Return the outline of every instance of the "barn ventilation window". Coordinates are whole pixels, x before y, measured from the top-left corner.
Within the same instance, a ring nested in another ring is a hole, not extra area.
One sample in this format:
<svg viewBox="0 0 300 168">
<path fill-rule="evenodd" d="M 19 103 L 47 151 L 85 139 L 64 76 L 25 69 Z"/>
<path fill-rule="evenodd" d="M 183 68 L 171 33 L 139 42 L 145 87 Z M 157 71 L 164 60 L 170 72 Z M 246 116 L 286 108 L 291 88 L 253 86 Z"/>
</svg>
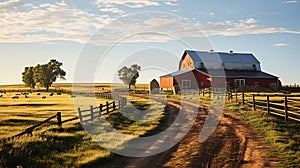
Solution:
<svg viewBox="0 0 300 168">
<path fill-rule="evenodd" d="M 254 86 L 259 86 L 259 82 L 254 82 Z"/>
<path fill-rule="evenodd" d="M 182 80 L 182 88 L 191 88 L 191 80 Z"/>
<path fill-rule="evenodd" d="M 200 64 L 200 68 L 204 68 L 204 63 L 202 61 Z"/>
</svg>

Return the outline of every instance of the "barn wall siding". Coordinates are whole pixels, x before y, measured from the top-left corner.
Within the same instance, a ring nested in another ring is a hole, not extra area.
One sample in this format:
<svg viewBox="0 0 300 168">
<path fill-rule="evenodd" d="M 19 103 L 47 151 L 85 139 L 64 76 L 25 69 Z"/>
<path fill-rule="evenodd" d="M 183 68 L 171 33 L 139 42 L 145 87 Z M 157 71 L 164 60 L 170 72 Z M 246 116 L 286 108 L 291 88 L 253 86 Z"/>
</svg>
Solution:
<svg viewBox="0 0 300 168">
<path fill-rule="evenodd" d="M 259 82 L 259 86 L 262 87 L 269 88 L 270 86 L 270 84 L 275 83 L 277 84 L 278 79 L 276 78 L 267 79 L 261 78 L 227 78 L 226 81 L 231 83 L 233 84 L 235 79 L 245 79 L 245 82 L 247 86 L 254 86 L 255 81 L 256 82 Z"/>
</svg>

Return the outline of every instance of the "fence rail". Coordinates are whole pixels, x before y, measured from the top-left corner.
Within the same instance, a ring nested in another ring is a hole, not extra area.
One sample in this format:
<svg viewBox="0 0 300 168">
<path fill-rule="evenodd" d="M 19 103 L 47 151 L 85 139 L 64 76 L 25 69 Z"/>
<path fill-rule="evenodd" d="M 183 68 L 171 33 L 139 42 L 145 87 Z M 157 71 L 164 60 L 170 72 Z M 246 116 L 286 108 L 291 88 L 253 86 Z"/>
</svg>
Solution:
<svg viewBox="0 0 300 168">
<path fill-rule="evenodd" d="M 90 106 L 90 108 L 85 110 L 83 110 L 80 108 L 78 108 L 78 111 L 80 122 L 92 121 L 96 118 L 94 117 L 101 117 L 102 115 L 109 114 L 114 111 L 118 109 L 120 109 L 124 108 L 127 104 L 127 98 L 125 97 L 119 97 L 119 99 L 116 104 L 116 101 L 108 102 L 107 100 L 105 104 L 100 104 L 100 105 L 96 107 Z"/>
<path fill-rule="evenodd" d="M 253 110 L 257 110 L 257 108 L 260 108 L 270 114 L 282 117 L 284 117 L 285 121 L 290 120 L 292 120 L 300 122 L 300 95 L 282 94 L 270 94 L 250 93 L 246 93 L 242 92 L 244 93 L 235 93 L 236 95 L 236 101 L 238 102 L 242 102 L 243 105 L 248 105 L 252 106 Z"/>
<path fill-rule="evenodd" d="M 118 103 L 114 102 L 116 101 L 110 102 L 106 102 L 105 104 L 101 104 L 97 107 L 90 106 L 90 109 L 84 110 L 80 110 L 82 109 L 78 108 L 79 116 L 74 117 L 66 120 L 62 120 L 62 117 L 61 112 L 56 112 L 58 113 L 36 124 L 13 136 L 5 139 L 0 140 L 0 142 L 6 142 L 4 141 L 14 140 L 14 139 L 24 135 L 33 135 L 32 132 L 39 127 L 41 127 L 43 124 L 48 123 L 52 120 L 56 119 L 55 125 L 56 125 L 60 128 L 62 128 L 62 124 L 65 123 L 79 119 L 81 122 L 86 121 L 93 120 L 95 117 L 110 113 L 118 109 L 120 109 L 124 108 L 127 104 L 127 98 L 125 97 L 118 97 Z"/>
</svg>

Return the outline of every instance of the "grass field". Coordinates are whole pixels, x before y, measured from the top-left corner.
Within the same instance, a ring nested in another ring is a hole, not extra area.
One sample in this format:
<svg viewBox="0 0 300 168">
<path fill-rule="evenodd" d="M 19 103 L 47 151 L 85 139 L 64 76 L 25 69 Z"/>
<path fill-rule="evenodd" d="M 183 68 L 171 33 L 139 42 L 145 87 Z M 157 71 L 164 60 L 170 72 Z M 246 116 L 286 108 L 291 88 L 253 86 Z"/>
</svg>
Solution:
<svg viewBox="0 0 300 168">
<path fill-rule="evenodd" d="M 95 165 L 106 165 L 108 160 L 112 159 L 114 155 L 94 142 L 88 134 L 83 129 L 78 119 L 64 124 L 62 129 L 58 129 L 55 118 L 50 124 L 46 124 L 34 131 L 32 136 L 23 136 L 13 140 L 0 143 L 0 167 L 15 167 L 19 166 L 24 167 L 52 167 L 98 167 Z M 62 120 L 64 120 L 77 116 L 76 107 L 73 100 L 79 97 L 72 98 L 70 93 L 63 93 L 59 96 L 55 91 L 53 96 L 50 96 L 50 92 L 41 92 L 33 92 L 29 94 L 27 98 L 19 92 L 2 92 L 0 100 L 0 140 L 10 137 L 22 131 L 27 128 L 40 122 L 54 115 L 58 112 L 62 112 Z M 132 137 L 144 136 L 150 134 L 155 130 L 159 131 L 160 122 L 165 116 L 160 104 L 156 102 L 148 116 L 143 116 L 151 120 L 135 122 L 127 119 L 117 113 L 113 113 L 109 115 L 103 116 L 113 127 L 126 134 L 134 135 Z M 150 105 L 149 99 L 141 99 L 129 98 L 136 109 L 147 109 Z M 8 86 L 1 86 L 0 90 L 4 91 L 13 90 L 24 91 L 29 89 L 19 85 L 12 85 Z M 50 89 L 56 88 L 70 90 L 72 85 L 64 84 L 59 84 Z M 109 84 L 96 84 L 100 91 L 105 91 L 109 90 Z M 124 109 L 129 115 L 135 114 L 134 108 L 129 106 Z M 97 104 L 106 102 L 108 99 L 96 98 Z M 113 163 L 109 162 L 110 165 L 118 165 L 123 163 Z M 18 95 L 19 99 L 12 99 L 14 95 Z M 141 85 L 142 89 L 147 86 Z M 46 95 L 46 99 L 41 98 Z"/>
</svg>

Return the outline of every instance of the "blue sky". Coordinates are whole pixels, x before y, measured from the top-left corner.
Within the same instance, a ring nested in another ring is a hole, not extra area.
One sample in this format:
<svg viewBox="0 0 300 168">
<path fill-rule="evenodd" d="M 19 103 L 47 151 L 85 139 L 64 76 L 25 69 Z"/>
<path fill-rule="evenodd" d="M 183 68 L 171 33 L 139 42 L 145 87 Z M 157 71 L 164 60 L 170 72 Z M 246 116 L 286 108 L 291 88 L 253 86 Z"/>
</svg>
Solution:
<svg viewBox="0 0 300 168">
<path fill-rule="evenodd" d="M 22 83 L 21 74 L 25 66 L 35 65 L 39 63 L 47 63 L 52 57 L 64 63 L 63 67 L 67 72 L 67 82 L 79 81 L 90 82 L 108 82 L 116 80 L 116 72 L 121 66 L 136 63 L 142 65 L 142 71 L 138 82 L 148 82 L 154 78 L 177 69 L 179 59 L 185 49 L 191 49 L 208 51 L 212 49 L 225 52 L 230 51 L 252 53 L 257 57 L 263 70 L 280 77 L 283 84 L 300 84 L 299 72 L 300 52 L 300 24 L 299 20 L 300 12 L 300 2 L 296 0 L 265 0 L 261 1 L 231 0 L 213 0 L 207 1 L 197 0 L 130 0 L 126 1 L 120 0 L 88 0 L 84 1 L 72 0 L 59 1 L 41 0 L 0 0 L 0 44 L 1 56 L 0 69 L 1 73 L 0 84 L 15 83 Z"/>
</svg>

